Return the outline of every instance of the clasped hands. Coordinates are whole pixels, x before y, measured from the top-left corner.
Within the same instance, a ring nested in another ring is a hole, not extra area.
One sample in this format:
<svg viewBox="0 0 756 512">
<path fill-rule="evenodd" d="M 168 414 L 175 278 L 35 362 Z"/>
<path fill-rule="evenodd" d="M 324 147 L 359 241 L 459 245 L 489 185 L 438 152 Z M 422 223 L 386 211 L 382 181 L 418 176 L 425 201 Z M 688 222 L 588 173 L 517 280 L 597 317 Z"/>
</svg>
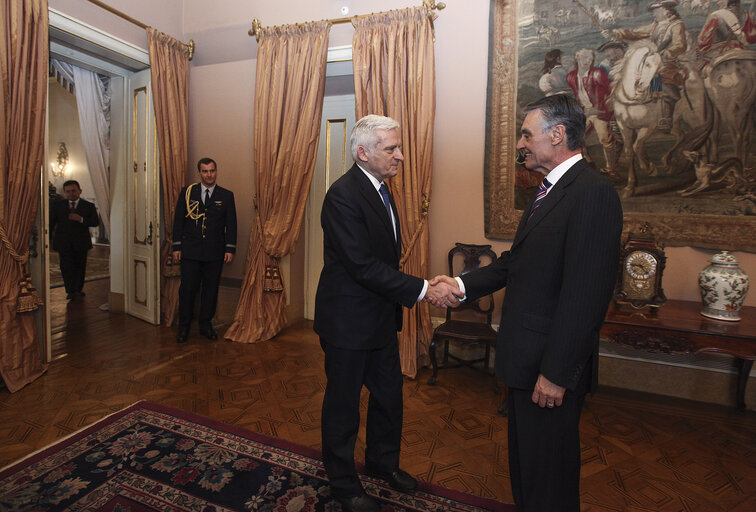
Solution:
<svg viewBox="0 0 756 512">
<path fill-rule="evenodd" d="M 464 295 L 459 288 L 457 281 L 452 277 L 444 275 L 438 275 L 429 281 L 429 286 L 425 296 L 425 300 L 434 306 L 441 308 L 457 307 Z"/>
</svg>

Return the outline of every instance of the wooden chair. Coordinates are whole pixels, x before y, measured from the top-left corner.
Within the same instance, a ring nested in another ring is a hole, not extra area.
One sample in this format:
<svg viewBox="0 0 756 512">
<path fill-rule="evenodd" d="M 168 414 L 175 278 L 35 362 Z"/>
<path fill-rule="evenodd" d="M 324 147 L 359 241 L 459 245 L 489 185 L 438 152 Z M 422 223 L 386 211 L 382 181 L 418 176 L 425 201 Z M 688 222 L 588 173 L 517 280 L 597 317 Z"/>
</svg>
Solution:
<svg viewBox="0 0 756 512">
<path fill-rule="evenodd" d="M 428 384 L 436 385 L 438 370 L 467 366 L 492 376 L 495 375 L 490 369 L 490 351 L 496 344 L 497 332 L 491 326 L 494 303 L 493 294 L 474 301 L 465 301 L 457 308 L 447 308 L 446 313 L 446 321 L 436 328 L 429 349 L 429 354 L 434 374 L 428 379 Z M 449 274 L 455 276 L 464 274 L 491 263 L 497 258 L 490 245 L 479 245 L 456 243 L 448 254 Z M 465 347 L 483 346 L 485 355 L 480 358 L 464 359 L 449 352 L 449 342 Z M 436 358 L 436 348 L 443 342 L 443 360 L 440 367 Z M 495 392 L 499 391 L 497 382 L 494 376 L 493 385 Z M 483 363 L 482 367 L 474 366 L 479 363 Z M 454 360 L 452 364 L 448 363 L 450 359 Z"/>
</svg>

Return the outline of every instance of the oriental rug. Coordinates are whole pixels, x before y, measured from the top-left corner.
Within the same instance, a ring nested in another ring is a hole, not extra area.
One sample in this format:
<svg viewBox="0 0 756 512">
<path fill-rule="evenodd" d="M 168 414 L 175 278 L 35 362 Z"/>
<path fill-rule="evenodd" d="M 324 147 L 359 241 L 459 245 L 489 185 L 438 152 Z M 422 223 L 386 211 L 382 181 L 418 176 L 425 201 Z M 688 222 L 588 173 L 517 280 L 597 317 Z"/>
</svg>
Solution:
<svg viewBox="0 0 756 512">
<path fill-rule="evenodd" d="M 0 511 L 105 511 L 109 512 L 258 511 L 284 512 L 311 511 L 338 512 L 341 507 L 332 497 L 318 451 L 162 405 L 141 401 L 113 414 L 46 448 L 0 470 Z M 498 511 L 515 512 L 515 506 L 422 483 L 414 495 L 396 492 L 379 480 L 361 476 L 366 491 L 380 502 L 382 512 L 418 511 Z"/>
</svg>

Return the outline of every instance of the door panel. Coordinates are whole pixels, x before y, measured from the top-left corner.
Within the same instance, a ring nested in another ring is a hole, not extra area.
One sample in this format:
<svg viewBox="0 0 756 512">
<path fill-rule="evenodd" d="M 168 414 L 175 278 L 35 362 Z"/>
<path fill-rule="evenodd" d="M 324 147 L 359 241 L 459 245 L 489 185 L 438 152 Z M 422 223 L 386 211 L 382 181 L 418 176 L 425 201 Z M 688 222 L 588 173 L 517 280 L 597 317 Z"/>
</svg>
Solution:
<svg viewBox="0 0 756 512">
<path fill-rule="evenodd" d="M 326 96 L 324 101 L 317 157 L 308 200 L 306 222 L 305 306 L 305 318 L 314 319 L 315 295 L 320 274 L 323 264 L 323 235 L 320 223 L 320 217 L 323 200 L 330 185 L 346 172 L 353 164 L 349 144 L 349 137 L 355 121 L 355 99 L 353 94 L 343 96 Z"/>
<path fill-rule="evenodd" d="M 159 207 L 159 183 L 154 114 L 151 95 L 150 80 L 150 70 L 145 70 L 132 76 L 130 80 L 130 92 L 132 112 L 132 149 L 131 153 L 133 161 L 132 178 L 129 182 L 128 247 L 128 264 L 126 270 L 127 313 L 153 324 L 159 324 L 159 226 L 158 221 Z"/>
</svg>

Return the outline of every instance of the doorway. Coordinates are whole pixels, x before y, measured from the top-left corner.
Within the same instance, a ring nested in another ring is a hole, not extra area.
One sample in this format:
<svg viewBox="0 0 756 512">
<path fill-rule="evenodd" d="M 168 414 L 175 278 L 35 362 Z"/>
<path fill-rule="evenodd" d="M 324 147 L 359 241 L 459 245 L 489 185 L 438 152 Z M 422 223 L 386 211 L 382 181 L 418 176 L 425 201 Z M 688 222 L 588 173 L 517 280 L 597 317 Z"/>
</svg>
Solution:
<svg viewBox="0 0 756 512">
<path fill-rule="evenodd" d="M 158 247 L 160 238 L 158 217 L 160 197 L 148 53 L 53 9 L 49 9 L 50 31 L 50 58 L 93 72 L 110 84 L 110 154 L 107 171 L 110 208 L 110 230 L 103 238 L 103 226 L 92 230 L 95 246 L 89 253 L 88 270 L 101 271 L 102 259 L 107 259 L 107 283 L 87 284 L 85 290 L 92 288 L 93 294 L 68 301 L 65 294 L 55 287 L 54 276 L 50 275 L 51 260 L 57 256 L 52 252 L 48 233 L 51 193 L 59 192 L 65 179 L 75 179 L 82 184 L 82 197 L 98 205 L 91 186 L 86 156 L 77 139 L 81 137 L 77 120 L 71 121 L 67 112 L 76 111 L 76 98 L 51 78 L 48 99 L 48 142 L 46 166 L 43 170 L 38 232 L 48 234 L 41 238 L 43 249 L 33 266 L 34 285 L 44 295 L 45 313 L 37 316 L 43 359 L 48 361 L 65 354 L 65 329 L 68 308 L 79 307 L 76 317 L 108 310 L 117 313 L 128 313 L 154 324 L 159 323 Z M 66 169 L 59 169 L 57 155 L 62 142 L 67 148 Z"/>
</svg>

